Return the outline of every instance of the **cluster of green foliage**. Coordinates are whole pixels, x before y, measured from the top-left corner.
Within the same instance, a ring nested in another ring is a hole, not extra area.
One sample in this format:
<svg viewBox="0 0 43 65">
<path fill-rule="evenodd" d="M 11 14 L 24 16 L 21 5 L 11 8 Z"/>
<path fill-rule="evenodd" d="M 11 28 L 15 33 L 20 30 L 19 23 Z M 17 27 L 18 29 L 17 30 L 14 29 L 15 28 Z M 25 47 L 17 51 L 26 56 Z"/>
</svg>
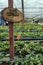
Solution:
<svg viewBox="0 0 43 65">
<path fill-rule="evenodd" d="M 15 52 L 15 56 L 13 60 L 8 62 L 11 64 L 14 65 L 43 65 L 43 45 L 42 47 L 43 42 L 42 44 L 38 42 L 26 42 L 20 41 L 16 41 L 14 44 Z M 6 40 L 6 42 L 0 42 L 0 58 L 9 57 L 9 51 L 8 53 L 9 48 L 9 44 Z M 3 53 L 2 54 L 2 52 L 3 52 Z M 7 62 L 7 61 L 6 60 L 6 62 Z"/>
<path fill-rule="evenodd" d="M 43 25 L 32 23 L 28 22 L 30 23 L 26 23 L 25 21 L 24 26 L 22 29 L 22 24 L 20 23 L 21 24 L 16 23 L 18 24 L 14 24 L 14 36 L 18 37 L 16 36 L 19 34 L 21 34 L 22 38 L 24 36 L 35 37 L 39 36 L 43 36 Z M 3 37 L 8 38 L 9 36 L 9 32 L 8 34 L 9 31 L 8 26 L 0 26 L 0 38 L 4 39 L 3 38 Z M 23 32 L 22 33 L 22 31 L 23 31 Z M 33 31 L 33 32 L 32 33 L 32 31 Z M 40 31 L 41 31 L 41 32 L 40 33 Z"/>
<path fill-rule="evenodd" d="M 10 45 L 8 41 L 1 41 L 1 37 L 2 39 L 5 38 L 9 37 L 8 31 L 9 31 L 7 26 L 0 26 L 0 65 L 43 65 L 43 41 L 42 43 L 40 42 L 35 42 L 31 41 L 29 42 L 19 41 L 19 40 L 15 42 L 14 43 L 14 50 L 15 48 L 14 52 L 15 54 L 14 59 L 8 61 L 8 59 L 4 61 L 3 62 L 3 58 L 8 58 L 9 56 L 9 51 Z M 38 24 L 32 23 L 28 22 L 30 23 L 25 22 L 24 25 L 23 29 L 22 26 L 21 22 L 20 24 L 16 23 L 18 24 L 14 24 L 14 32 L 14 36 L 18 36 L 16 35 L 21 34 L 21 36 L 29 36 L 34 37 L 39 36 L 43 36 L 43 31 L 41 32 L 31 32 L 31 30 L 43 30 L 43 26 Z M 27 32 L 25 31 L 26 32 L 21 32 L 21 30 L 27 30 Z M 20 31 L 18 32 L 15 31 L 15 30 L 19 31 L 18 30 Z M 5 63 L 7 64 L 4 64 Z"/>
</svg>

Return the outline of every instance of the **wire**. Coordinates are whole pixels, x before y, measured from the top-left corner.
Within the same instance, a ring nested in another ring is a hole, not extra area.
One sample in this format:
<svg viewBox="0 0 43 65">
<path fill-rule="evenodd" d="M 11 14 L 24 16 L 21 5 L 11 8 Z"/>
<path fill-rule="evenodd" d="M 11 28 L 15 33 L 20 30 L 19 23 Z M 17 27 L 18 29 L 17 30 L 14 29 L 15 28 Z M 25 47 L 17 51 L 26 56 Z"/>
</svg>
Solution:
<svg viewBox="0 0 43 65">
<path fill-rule="evenodd" d="M 29 5 L 27 4 L 26 3 L 28 3 L 28 1 L 26 0 L 25 3 L 26 4 L 26 5 L 24 6 Z M 37 0 L 35 3 L 35 7 L 37 4 Z M 33 3 L 35 2 L 30 2 Z"/>
<path fill-rule="evenodd" d="M 36 17 L 41 16 L 43 13 L 37 15 L 36 14 L 33 14 L 37 16 L 32 17 L 31 19 L 35 18 Z M 27 15 L 29 15 L 28 13 Z M 26 15 L 26 17 L 27 17 L 27 16 Z"/>
<path fill-rule="evenodd" d="M 13 2 L 13 6 L 17 8 L 16 4 L 14 3 L 16 2 Z"/>
<path fill-rule="evenodd" d="M 24 9 L 43 9 L 43 7 L 24 7 Z M 20 7 L 17 8 L 22 9 Z"/>
<path fill-rule="evenodd" d="M 17 0 L 20 4 L 22 3 L 18 0 Z"/>
<path fill-rule="evenodd" d="M 39 2 L 38 3 L 42 5 L 43 5 L 43 3 Z"/>
<path fill-rule="evenodd" d="M 26 0 L 24 3 L 26 4 L 28 1 L 29 0 Z M 26 6 L 26 5 L 25 4 L 25 6 Z"/>
<path fill-rule="evenodd" d="M 34 18 L 43 14 L 43 13 L 40 14 L 33 17 Z"/>
<path fill-rule="evenodd" d="M 42 13 L 37 13 L 33 12 L 35 13 L 29 12 L 25 12 L 25 14 L 40 14 Z"/>
<path fill-rule="evenodd" d="M 16 8 L 20 9 L 16 6 L 19 6 L 14 3 L 16 2 L 13 2 L 13 4 Z M 17 2 L 17 4 L 18 4 L 18 3 Z M 20 6 L 20 8 L 21 8 L 21 7 Z"/>
</svg>

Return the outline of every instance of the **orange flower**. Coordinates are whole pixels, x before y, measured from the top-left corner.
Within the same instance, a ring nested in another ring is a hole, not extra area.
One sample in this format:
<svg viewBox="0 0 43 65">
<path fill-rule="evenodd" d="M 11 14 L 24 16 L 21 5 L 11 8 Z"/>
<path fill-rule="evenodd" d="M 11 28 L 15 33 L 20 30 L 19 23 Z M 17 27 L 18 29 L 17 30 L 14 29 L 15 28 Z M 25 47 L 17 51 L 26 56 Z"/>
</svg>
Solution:
<svg viewBox="0 0 43 65">
<path fill-rule="evenodd" d="M 17 39 L 20 39 L 21 37 L 21 35 L 19 33 L 17 36 Z"/>
</svg>

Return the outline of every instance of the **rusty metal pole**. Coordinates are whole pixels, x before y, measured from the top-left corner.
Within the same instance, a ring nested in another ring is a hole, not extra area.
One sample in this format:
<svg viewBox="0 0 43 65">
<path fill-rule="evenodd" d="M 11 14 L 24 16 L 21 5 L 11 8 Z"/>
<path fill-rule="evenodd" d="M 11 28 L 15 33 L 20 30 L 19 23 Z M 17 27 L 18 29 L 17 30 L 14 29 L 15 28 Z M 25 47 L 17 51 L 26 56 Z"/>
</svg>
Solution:
<svg viewBox="0 0 43 65">
<path fill-rule="evenodd" d="M 8 0 L 8 7 L 13 7 L 13 0 Z"/>
<path fill-rule="evenodd" d="M 14 40 L 13 29 L 13 22 L 11 20 L 9 23 L 9 36 L 10 48 L 10 58 L 13 59 L 14 57 Z M 13 7 L 13 0 L 8 0 L 8 7 Z"/>
<path fill-rule="evenodd" d="M 24 0 L 22 0 L 22 9 L 23 17 L 22 24 L 22 28 L 24 25 Z"/>
<path fill-rule="evenodd" d="M 24 20 L 24 0 L 22 0 L 22 8 L 23 18 L 23 22 Z"/>
</svg>

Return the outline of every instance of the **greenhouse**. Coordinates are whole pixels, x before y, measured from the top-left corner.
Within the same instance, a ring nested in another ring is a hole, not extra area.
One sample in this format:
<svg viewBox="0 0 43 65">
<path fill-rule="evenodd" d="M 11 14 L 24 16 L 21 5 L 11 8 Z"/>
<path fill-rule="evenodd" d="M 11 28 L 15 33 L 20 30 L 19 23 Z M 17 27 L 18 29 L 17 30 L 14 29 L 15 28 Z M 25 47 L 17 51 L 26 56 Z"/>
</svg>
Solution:
<svg viewBox="0 0 43 65">
<path fill-rule="evenodd" d="M 43 65 L 43 0 L 0 0 L 0 65 Z"/>
</svg>

